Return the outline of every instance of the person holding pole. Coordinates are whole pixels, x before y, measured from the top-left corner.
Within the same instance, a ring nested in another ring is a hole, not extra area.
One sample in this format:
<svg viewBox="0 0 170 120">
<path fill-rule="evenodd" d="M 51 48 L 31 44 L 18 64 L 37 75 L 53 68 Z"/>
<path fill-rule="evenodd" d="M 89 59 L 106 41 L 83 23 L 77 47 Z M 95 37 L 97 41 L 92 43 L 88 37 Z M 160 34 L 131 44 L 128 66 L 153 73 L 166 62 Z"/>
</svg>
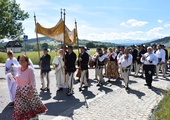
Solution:
<svg viewBox="0 0 170 120">
<path fill-rule="evenodd" d="M 73 91 L 74 77 L 74 73 L 76 70 L 75 64 L 76 60 L 76 57 L 77 59 L 75 52 L 74 54 L 73 47 L 72 46 L 68 46 L 68 51 L 66 52 L 65 59 L 65 67 L 66 75 L 66 79 L 68 86 L 68 90 L 67 95 L 69 96 L 73 94 L 74 92 Z"/>
<path fill-rule="evenodd" d="M 44 55 L 40 58 L 40 65 L 41 71 L 40 72 L 41 78 L 41 82 L 42 86 L 41 90 L 45 90 L 49 91 L 50 80 L 49 79 L 49 72 L 51 71 L 50 64 L 51 57 L 48 53 L 48 49 L 45 48 L 43 51 Z M 46 74 L 47 84 L 47 88 L 45 85 L 44 77 Z"/>
</svg>

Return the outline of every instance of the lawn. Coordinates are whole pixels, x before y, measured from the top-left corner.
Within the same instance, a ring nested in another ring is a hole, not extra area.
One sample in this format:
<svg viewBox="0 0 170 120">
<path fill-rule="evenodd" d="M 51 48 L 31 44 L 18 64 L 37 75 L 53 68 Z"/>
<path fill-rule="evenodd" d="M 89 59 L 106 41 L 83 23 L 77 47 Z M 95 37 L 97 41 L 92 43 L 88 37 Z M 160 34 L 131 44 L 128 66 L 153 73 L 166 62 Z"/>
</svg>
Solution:
<svg viewBox="0 0 170 120">
<path fill-rule="evenodd" d="M 26 54 L 32 61 L 34 64 L 38 64 L 39 59 L 38 56 L 38 52 L 33 51 L 31 52 L 26 52 Z M 7 57 L 6 53 L 2 52 L 0 52 L 0 63 L 5 63 L 5 60 L 6 62 Z M 51 53 L 50 51 L 49 53 L 52 59 L 51 58 L 51 63 L 53 59 L 57 54 L 58 56 L 58 52 L 55 52 L 54 49 Z M 22 53 L 14 53 L 14 55 L 17 59 L 17 56 L 24 54 L 25 54 L 25 52 L 20 52 Z M 95 48 L 91 49 L 90 48 L 90 53 L 92 56 L 95 52 Z M 78 50 L 77 49 L 73 51 L 77 54 L 78 57 Z M 43 54 L 42 50 L 40 53 L 40 56 L 44 55 Z"/>
<path fill-rule="evenodd" d="M 159 104 L 157 109 L 155 110 L 154 115 L 154 119 L 157 120 L 170 120 L 170 89 L 165 95 L 163 99 Z"/>
</svg>

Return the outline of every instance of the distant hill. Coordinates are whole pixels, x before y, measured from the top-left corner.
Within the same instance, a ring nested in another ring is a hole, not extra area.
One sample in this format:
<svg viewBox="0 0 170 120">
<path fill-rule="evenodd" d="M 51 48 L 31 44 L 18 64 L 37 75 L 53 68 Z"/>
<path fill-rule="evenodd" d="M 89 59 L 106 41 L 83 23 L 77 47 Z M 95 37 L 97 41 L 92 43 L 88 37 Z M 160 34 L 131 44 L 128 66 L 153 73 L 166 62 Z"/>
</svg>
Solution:
<svg viewBox="0 0 170 120">
<path fill-rule="evenodd" d="M 83 39 L 79 39 L 79 45 L 85 45 L 90 42 L 93 42 L 93 44 L 98 45 L 112 46 L 116 46 L 119 45 L 111 42 L 109 42 L 95 41 Z M 60 44 L 62 42 L 58 41 L 57 41 L 51 38 L 47 37 L 39 37 L 38 39 L 40 43 L 44 43 L 45 42 L 49 44 L 54 44 L 52 45 L 56 44 Z M 31 39 L 30 38 L 27 42 L 27 43 L 34 44 L 37 42 L 37 39 L 35 38 Z"/>
<path fill-rule="evenodd" d="M 144 43 L 149 45 L 154 43 L 158 44 L 162 44 L 166 46 L 166 47 L 170 47 L 170 36 L 162 38 L 156 40 L 150 41 L 152 42 Z"/>
<path fill-rule="evenodd" d="M 144 40 L 146 41 L 142 40 L 136 40 L 130 39 L 126 39 L 124 40 L 107 40 L 105 41 L 113 43 L 127 46 L 135 44 L 136 45 L 143 44 L 147 42 L 145 41 L 150 42 L 153 40 Z"/>
<path fill-rule="evenodd" d="M 145 41 L 141 40 L 132 40 L 128 39 L 124 40 L 109 40 L 97 41 L 82 39 L 79 40 L 79 45 L 85 45 L 90 42 L 93 42 L 93 44 L 98 45 L 103 45 L 112 47 L 120 45 L 123 45 L 128 46 L 134 44 L 138 45 L 139 44 L 143 44 L 150 45 L 152 43 L 160 44 L 164 44 L 165 46 L 170 47 L 170 36 L 168 36 L 166 37 L 154 40 L 149 40 Z M 41 45 L 43 43 L 48 43 L 50 45 L 54 45 L 58 44 L 57 45 L 61 43 L 60 41 L 57 41 L 51 38 L 47 37 L 39 37 L 38 39 Z M 27 43 L 32 44 L 36 44 L 36 38 L 32 38 L 31 40 L 30 38 L 27 42 Z M 6 42 L 5 42 L 2 44 L 6 44 Z"/>
</svg>

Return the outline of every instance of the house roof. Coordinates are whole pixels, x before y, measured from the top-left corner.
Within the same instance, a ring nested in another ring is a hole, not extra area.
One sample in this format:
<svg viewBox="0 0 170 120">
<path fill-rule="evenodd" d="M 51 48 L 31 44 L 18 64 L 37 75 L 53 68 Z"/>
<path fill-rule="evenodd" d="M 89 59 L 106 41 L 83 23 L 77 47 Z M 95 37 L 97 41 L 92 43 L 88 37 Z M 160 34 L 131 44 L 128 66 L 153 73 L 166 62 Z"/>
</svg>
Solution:
<svg viewBox="0 0 170 120">
<path fill-rule="evenodd" d="M 21 42 L 20 42 L 16 40 L 17 41 L 11 41 L 7 42 L 6 46 L 4 47 L 22 47 Z"/>
</svg>

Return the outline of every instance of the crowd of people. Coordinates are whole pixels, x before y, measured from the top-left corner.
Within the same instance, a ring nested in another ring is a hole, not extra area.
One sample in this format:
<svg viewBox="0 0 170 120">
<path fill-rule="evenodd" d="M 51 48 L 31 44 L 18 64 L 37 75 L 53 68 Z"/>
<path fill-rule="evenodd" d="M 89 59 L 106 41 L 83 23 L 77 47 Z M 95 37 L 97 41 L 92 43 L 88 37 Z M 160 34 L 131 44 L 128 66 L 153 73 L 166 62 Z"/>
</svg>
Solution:
<svg viewBox="0 0 170 120">
<path fill-rule="evenodd" d="M 153 76 L 158 79 L 160 70 L 163 74 L 163 77 L 166 77 L 168 66 L 168 51 L 166 50 L 164 45 L 158 44 L 160 45 L 153 44 L 150 46 L 145 46 L 141 44 L 137 46 L 132 44 L 129 48 L 123 46 L 119 46 L 116 48 L 108 47 L 100 48 L 96 48 L 96 52 L 93 56 L 89 54 L 89 50 L 86 46 L 81 46 L 79 55 L 76 55 L 74 51 L 72 46 L 64 47 L 58 50 L 58 55 L 54 57 L 52 61 L 52 65 L 55 71 L 57 92 L 58 92 L 64 89 L 68 89 L 67 96 L 74 94 L 74 86 L 75 76 L 78 77 L 80 83 L 79 86 L 79 91 L 82 91 L 88 87 L 89 72 L 88 69 L 93 67 L 95 72 L 94 80 L 98 80 L 97 86 L 102 86 L 107 80 L 103 78 L 108 78 L 108 82 L 114 79 L 117 80 L 123 80 L 125 90 L 129 90 L 129 74 L 134 75 L 134 77 L 138 77 L 145 78 L 146 82 L 145 87 L 146 85 L 150 89 L 152 88 L 152 84 Z M 29 119 L 27 120 L 36 118 L 39 114 L 46 113 L 47 109 L 40 99 L 38 93 L 36 89 L 36 85 L 34 71 L 34 67 L 32 61 L 25 55 L 21 55 L 16 59 L 13 55 L 13 51 L 8 51 L 7 54 L 8 58 L 5 64 L 5 74 L 7 75 L 7 79 L 10 96 L 11 102 L 8 106 L 14 106 L 14 111 L 13 116 L 14 120 Z M 42 86 L 40 90 L 45 91 L 50 91 L 50 78 L 49 74 L 51 70 L 50 63 L 51 57 L 48 53 L 48 49 L 44 49 L 41 57 L 39 62 L 41 83 Z"/>
</svg>

